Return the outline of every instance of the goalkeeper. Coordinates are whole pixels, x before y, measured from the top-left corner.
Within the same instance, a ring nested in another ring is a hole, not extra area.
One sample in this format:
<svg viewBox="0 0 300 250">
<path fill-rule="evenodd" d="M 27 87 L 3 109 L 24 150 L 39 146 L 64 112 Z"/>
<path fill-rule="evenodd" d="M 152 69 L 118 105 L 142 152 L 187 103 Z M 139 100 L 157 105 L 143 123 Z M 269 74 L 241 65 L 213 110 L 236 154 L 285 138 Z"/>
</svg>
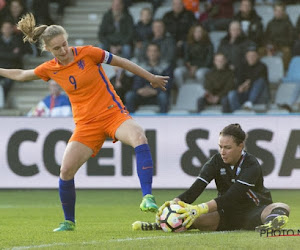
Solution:
<svg viewBox="0 0 300 250">
<path fill-rule="evenodd" d="M 177 211 L 184 220 L 184 227 L 192 229 L 198 229 L 204 231 L 216 231 L 237 230 L 242 229 L 246 230 L 279 229 L 285 226 L 288 221 L 290 209 L 288 205 L 283 203 L 273 203 L 269 190 L 264 187 L 263 182 L 263 176 L 261 166 L 255 157 L 244 150 L 246 135 L 239 124 L 231 124 L 226 127 L 220 132 L 219 139 L 219 152 L 210 158 L 201 169 L 199 175 L 190 188 L 171 201 L 167 201 L 160 207 L 156 217 L 157 219 L 155 223 L 140 222 L 140 221 L 133 223 L 133 230 L 160 230 L 159 219 L 163 209 L 171 203 L 177 203 L 183 207 Z M 214 178 L 218 192 L 218 197 L 208 202 L 197 205 L 191 205 L 202 193 L 206 187 Z"/>
</svg>

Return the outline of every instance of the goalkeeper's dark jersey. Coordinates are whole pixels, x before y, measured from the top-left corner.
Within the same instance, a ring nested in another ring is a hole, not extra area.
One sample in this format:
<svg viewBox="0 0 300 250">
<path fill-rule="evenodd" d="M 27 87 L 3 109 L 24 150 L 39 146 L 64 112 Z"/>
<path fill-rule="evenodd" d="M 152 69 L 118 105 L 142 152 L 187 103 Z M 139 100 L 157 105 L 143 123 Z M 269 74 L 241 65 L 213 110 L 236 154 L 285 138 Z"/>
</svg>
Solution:
<svg viewBox="0 0 300 250">
<path fill-rule="evenodd" d="M 222 210 L 233 209 L 237 212 L 241 212 L 258 206 L 272 204 L 272 199 L 269 190 L 264 187 L 263 182 L 263 177 L 261 167 L 259 163 L 255 157 L 247 152 L 243 152 L 242 156 L 236 166 L 232 166 L 224 163 L 219 153 L 210 158 L 201 169 L 199 175 L 193 185 L 185 192 L 177 197 L 188 203 L 192 203 L 203 191 L 207 185 L 213 180 L 215 181 L 218 192 L 218 197 L 215 199 L 218 206 L 218 210 Z"/>
</svg>

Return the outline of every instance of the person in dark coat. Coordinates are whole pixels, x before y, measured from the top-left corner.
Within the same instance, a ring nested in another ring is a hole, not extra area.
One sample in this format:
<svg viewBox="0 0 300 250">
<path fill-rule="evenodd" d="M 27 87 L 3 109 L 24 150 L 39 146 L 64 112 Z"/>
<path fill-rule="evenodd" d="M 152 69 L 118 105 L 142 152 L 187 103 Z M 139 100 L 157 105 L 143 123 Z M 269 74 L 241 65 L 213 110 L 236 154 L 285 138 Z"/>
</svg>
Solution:
<svg viewBox="0 0 300 250">
<path fill-rule="evenodd" d="M 98 37 L 101 43 L 100 47 L 105 50 L 112 51 L 116 54 L 120 54 L 126 58 L 131 58 L 134 29 L 134 25 L 133 20 L 130 14 L 124 9 L 123 0 L 113 0 L 111 9 L 107 11 L 104 15 L 99 28 Z"/>
</svg>

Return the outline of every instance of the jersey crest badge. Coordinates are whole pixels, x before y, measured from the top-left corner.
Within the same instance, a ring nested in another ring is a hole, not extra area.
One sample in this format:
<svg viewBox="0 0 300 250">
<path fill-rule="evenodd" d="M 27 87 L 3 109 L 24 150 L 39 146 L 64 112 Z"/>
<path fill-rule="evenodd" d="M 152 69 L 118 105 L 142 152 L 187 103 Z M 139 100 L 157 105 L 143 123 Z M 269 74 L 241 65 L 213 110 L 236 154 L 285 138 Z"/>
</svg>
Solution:
<svg viewBox="0 0 300 250">
<path fill-rule="evenodd" d="M 226 169 L 225 168 L 221 168 L 220 171 L 220 175 L 226 175 Z"/>
<path fill-rule="evenodd" d="M 80 70 L 81 68 L 83 70 L 85 68 L 85 64 L 84 60 L 81 60 L 77 62 L 77 64 Z"/>
</svg>

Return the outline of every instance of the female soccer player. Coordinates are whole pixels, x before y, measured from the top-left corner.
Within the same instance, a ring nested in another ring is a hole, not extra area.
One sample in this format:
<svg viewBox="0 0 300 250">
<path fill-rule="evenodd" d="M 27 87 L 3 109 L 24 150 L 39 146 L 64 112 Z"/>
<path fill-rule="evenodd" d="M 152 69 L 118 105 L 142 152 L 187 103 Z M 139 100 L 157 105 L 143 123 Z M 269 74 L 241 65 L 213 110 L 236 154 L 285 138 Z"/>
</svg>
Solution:
<svg viewBox="0 0 300 250">
<path fill-rule="evenodd" d="M 247 230 L 258 230 L 279 229 L 285 226 L 288 220 L 290 209 L 288 205 L 283 203 L 272 203 L 270 191 L 263 186 L 263 178 L 261 166 L 255 157 L 244 150 L 246 135 L 239 124 L 230 124 L 221 131 L 219 137 L 219 152 L 210 158 L 201 169 L 198 177 L 191 187 L 172 201 L 168 201 L 161 206 L 157 214 L 157 220 L 158 222 L 163 209 L 171 203 L 177 203 L 183 207 L 176 212 L 181 213 L 181 217 L 185 219 L 183 224 L 188 228 L 193 228 L 205 231 L 213 231 L 238 230 L 242 229 Z M 194 202 L 212 180 L 215 180 L 216 185 L 218 192 L 218 197 L 208 202 L 197 205 L 193 205 L 187 204 Z M 138 222 L 133 223 L 133 230 L 160 230 L 159 223 Z"/>
<path fill-rule="evenodd" d="M 46 62 L 31 70 L 11 69 L 0 69 L 0 75 L 17 81 L 26 81 L 40 79 L 47 81 L 54 79 L 64 90 L 68 94 L 72 107 L 74 121 L 76 125 L 74 132 L 68 143 L 64 154 L 60 171 L 59 192 L 65 219 L 55 231 L 71 231 L 75 229 L 75 195 L 74 176 L 78 170 L 91 156 L 95 156 L 102 146 L 107 136 L 132 146 L 135 150 L 137 162 L 137 170 L 140 181 L 143 197 L 140 207 L 142 211 L 158 211 L 152 191 L 152 183 L 153 163 L 149 147 L 143 130 L 130 116 L 102 68 L 101 63 L 105 63 L 123 68 L 148 80 L 153 88 L 160 88 L 164 90 L 169 77 L 154 75 L 128 60 L 117 56 L 101 49 L 90 46 L 74 47 L 68 47 L 68 35 L 63 27 L 56 25 L 43 25 L 36 27 L 34 16 L 30 13 L 25 15 L 18 23 L 18 27 L 24 34 L 24 40 L 33 43 L 40 41 L 44 49 L 52 53 L 54 59 Z"/>
</svg>

